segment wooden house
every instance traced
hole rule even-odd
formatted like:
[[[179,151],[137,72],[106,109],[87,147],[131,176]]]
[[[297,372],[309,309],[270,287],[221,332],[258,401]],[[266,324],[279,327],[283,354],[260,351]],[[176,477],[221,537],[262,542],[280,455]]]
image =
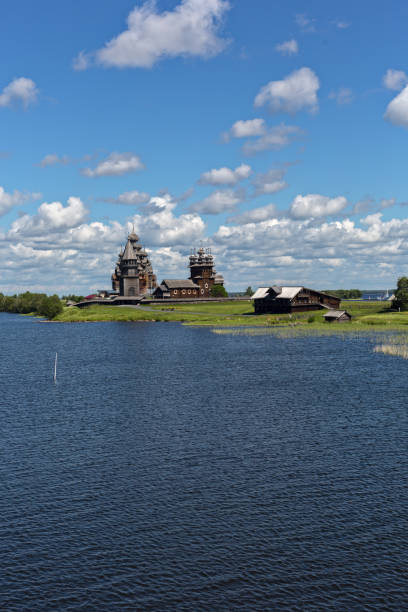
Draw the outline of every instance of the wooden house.
[[[153,298],[164,299],[188,299],[200,297],[200,287],[190,279],[185,280],[173,279],[164,279],[160,285],[155,290],[153,294]]]
[[[325,321],[331,323],[335,322],[338,323],[351,322],[351,316],[347,311],[343,310],[329,310],[324,316]]]
[[[280,314],[296,312],[318,310],[323,308],[332,309],[338,309],[340,304],[340,298],[301,286],[272,286],[259,288],[251,298],[254,302],[255,313],[259,314],[266,313],[273,313]]]

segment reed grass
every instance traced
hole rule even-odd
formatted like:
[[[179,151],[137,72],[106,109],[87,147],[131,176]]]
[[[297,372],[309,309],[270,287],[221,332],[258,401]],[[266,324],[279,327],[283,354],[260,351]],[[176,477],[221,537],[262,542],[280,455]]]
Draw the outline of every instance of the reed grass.
[[[381,344],[374,347],[374,352],[380,352],[386,355],[397,356],[408,360],[408,345]]]

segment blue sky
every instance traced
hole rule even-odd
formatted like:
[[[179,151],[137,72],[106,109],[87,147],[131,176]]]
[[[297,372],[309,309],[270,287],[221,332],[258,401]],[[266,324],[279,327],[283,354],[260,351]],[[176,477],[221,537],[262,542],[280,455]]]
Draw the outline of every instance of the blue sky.
[[[408,232],[405,154],[408,135],[408,66],[405,59],[408,6],[400,1],[360,3],[355,2],[243,0],[183,0],[150,2],[87,0],[81,3],[15,1],[1,6],[0,130],[0,291],[7,293],[29,289],[49,292],[86,292],[107,286],[119,247],[133,223],[149,253],[158,278],[186,276],[187,254],[202,242],[212,248],[228,289],[238,290],[270,283],[304,284],[318,288],[395,286],[396,277],[407,273]]]

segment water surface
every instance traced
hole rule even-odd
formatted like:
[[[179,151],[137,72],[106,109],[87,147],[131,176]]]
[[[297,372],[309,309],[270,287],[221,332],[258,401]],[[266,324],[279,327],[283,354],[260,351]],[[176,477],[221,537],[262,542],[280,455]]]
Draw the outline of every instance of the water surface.
[[[407,600],[407,361],[373,352],[371,338],[310,337],[282,339],[271,336],[222,336],[205,329],[170,323],[114,323],[46,324],[30,318],[0,313],[1,456],[0,467],[0,608],[10,610],[403,610]],[[54,352],[58,351],[58,381],[53,385]]]

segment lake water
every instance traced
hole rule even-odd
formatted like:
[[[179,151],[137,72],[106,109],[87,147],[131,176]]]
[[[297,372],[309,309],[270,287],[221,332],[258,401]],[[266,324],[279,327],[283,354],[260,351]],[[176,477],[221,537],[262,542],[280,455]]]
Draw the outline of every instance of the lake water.
[[[25,317],[0,313],[1,456],[0,467],[0,609],[9,611],[66,610],[407,610],[407,433],[408,361],[375,353],[370,338],[317,337],[280,339],[270,336],[218,336],[205,328],[184,327],[173,323],[121,323],[47,324]],[[53,383],[54,352],[58,351],[58,381]]]

